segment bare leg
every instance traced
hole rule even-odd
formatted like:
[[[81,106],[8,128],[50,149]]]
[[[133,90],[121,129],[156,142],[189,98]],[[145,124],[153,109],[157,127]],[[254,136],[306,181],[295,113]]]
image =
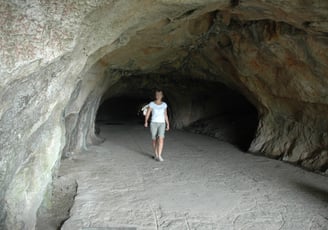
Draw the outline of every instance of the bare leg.
[[[164,142],[164,138],[160,138],[160,136],[157,140],[157,151],[159,158],[161,156],[163,148]]]
[[[154,152],[156,157],[158,157],[158,153],[157,142],[157,138],[156,140],[152,140],[152,144]]]

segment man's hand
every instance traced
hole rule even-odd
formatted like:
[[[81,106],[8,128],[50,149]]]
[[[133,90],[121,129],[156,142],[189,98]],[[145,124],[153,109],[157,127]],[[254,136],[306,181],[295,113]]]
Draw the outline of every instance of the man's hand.
[[[166,127],[166,131],[169,131],[170,128],[168,124]]]
[[[145,126],[147,129],[148,125],[148,122],[145,122],[144,124],[144,128]]]

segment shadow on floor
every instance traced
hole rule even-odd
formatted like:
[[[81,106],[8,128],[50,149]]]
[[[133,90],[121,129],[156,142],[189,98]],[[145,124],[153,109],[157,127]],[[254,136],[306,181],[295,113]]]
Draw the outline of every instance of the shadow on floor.
[[[135,152],[139,154],[147,157],[152,159],[155,157],[153,155],[147,152],[135,150],[132,150]]]
[[[301,191],[306,192],[306,193],[311,195],[316,198],[320,201],[328,203],[328,190],[318,187],[313,185],[300,182],[293,182],[296,187]]]

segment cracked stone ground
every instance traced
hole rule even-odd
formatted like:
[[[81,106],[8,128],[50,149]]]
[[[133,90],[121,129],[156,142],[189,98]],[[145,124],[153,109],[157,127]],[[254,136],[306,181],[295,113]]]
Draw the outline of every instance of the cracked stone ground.
[[[248,229],[255,230],[286,229],[291,230],[312,229],[328,229],[328,177],[310,172],[283,162],[242,152],[230,144],[218,141],[210,137],[178,131],[171,131],[167,133],[163,156],[165,162],[156,162],[151,157],[151,147],[149,130],[139,125],[109,125],[100,127],[102,136],[106,138],[105,142],[98,146],[93,146],[86,151],[62,162],[60,174],[76,178],[78,185],[77,195],[68,220],[61,227],[66,230],[79,229],[187,229]]]

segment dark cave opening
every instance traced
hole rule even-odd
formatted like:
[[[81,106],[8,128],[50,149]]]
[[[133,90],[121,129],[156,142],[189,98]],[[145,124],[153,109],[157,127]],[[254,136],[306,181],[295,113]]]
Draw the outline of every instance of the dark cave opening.
[[[124,96],[110,98],[104,101],[98,110],[96,121],[97,123],[101,123],[106,125],[110,125],[135,124],[142,122],[143,116],[141,109],[143,105],[147,103],[147,98],[138,98],[126,95],[122,95]]]
[[[195,133],[204,134],[215,138],[221,141],[228,142],[236,146],[243,151],[247,151],[251,143],[254,138],[257,128],[258,123],[257,112],[254,108],[250,107],[244,110],[227,111],[221,114],[212,117],[201,119],[193,123],[189,126],[184,129]]]
[[[163,100],[168,104],[168,113],[172,129],[180,129],[195,133],[207,135],[215,138],[219,140],[231,143],[244,151],[247,151],[254,137],[258,123],[258,117],[257,110],[245,97],[235,90],[231,89],[222,83],[181,77],[146,75],[148,76],[134,76],[124,77],[107,90],[103,97],[103,100],[98,110],[96,120],[97,127],[104,125],[138,125],[142,126],[144,122],[144,116],[141,110],[142,107],[154,99],[154,89],[159,88],[163,89],[165,97]]]

